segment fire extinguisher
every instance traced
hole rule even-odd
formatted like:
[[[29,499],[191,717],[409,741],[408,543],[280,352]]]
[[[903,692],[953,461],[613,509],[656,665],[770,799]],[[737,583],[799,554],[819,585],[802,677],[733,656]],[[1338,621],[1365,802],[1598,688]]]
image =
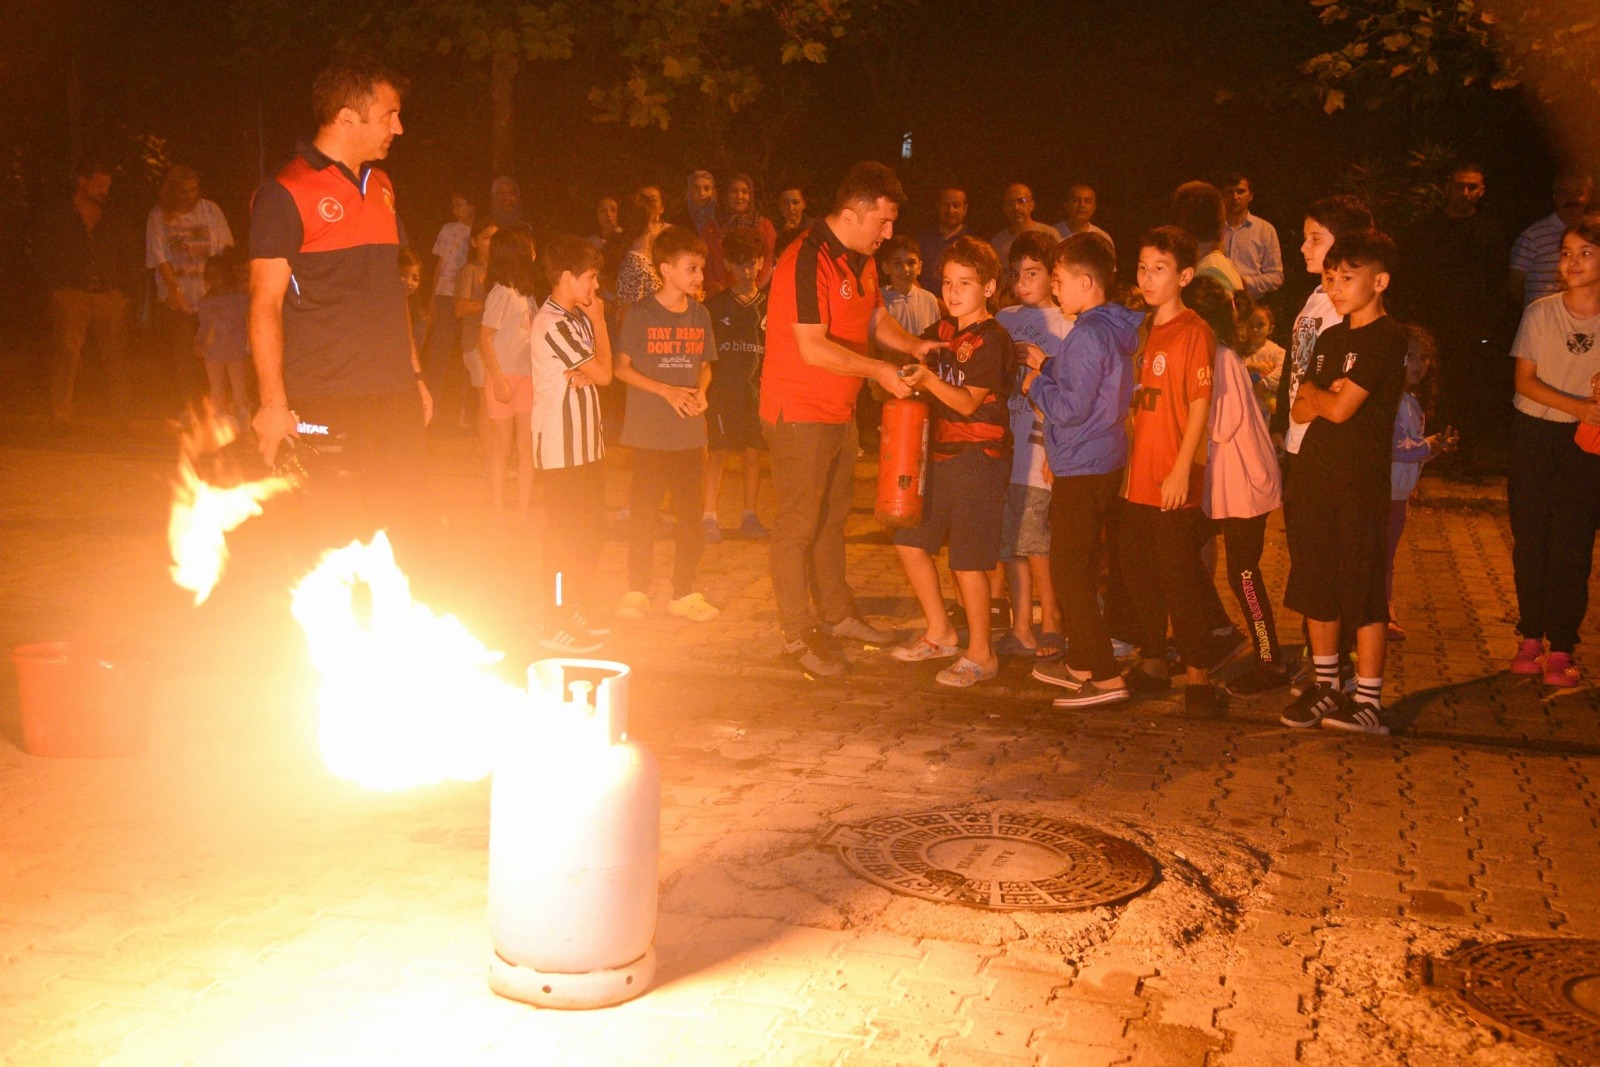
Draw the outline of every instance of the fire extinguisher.
[[[877,521],[891,528],[908,528],[920,525],[922,521],[931,421],[929,403],[913,397],[889,400],[883,405],[880,432],[879,467],[875,511]]]

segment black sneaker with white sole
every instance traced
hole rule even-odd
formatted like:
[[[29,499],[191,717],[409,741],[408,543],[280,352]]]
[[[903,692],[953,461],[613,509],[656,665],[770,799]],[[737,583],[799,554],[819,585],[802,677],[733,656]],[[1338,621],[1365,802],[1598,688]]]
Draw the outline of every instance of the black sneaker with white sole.
[[[1204,683],[1188,684],[1183,688],[1184,708],[1184,717],[1192,719],[1220,719],[1226,716],[1228,708],[1226,694],[1220,688]]]
[[[572,620],[578,628],[596,637],[605,637],[611,635],[611,627],[596,619],[592,619],[579,609],[573,612]]]
[[[1314,666],[1309,659],[1304,659],[1290,683],[1290,695],[1297,698],[1303,695],[1316,678]],[[1340,666],[1339,678],[1341,691],[1347,695],[1353,695],[1356,688],[1355,669],[1345,660]]]
[[[833,679],[841,677],[849,670],[849,664],[832,645],[827,636],[819,626],[811,626],[792,639],[785,639],[783,649],[785,656],[797,665],[805,675],[813,679]]]
[[[564,655],[582,655],[598,651],[604,647],[604,641],[593,633],[583,629],[570,619],[567,623],[548,627],[543,630],[536,640],[536,644],[541,648]]]
[[[1080,682],[1077,689],[1067,695],[1053,699],[1052,706],[1057,709],[1076,709],[1126,701],[1130,698],[1126,685],[1113,688],[1100,688],[1093,680]]]
[[[1360,700],[1347,700],[1341,709],[1324,715],[1320,723],[1323,728],[1347,732],[1354,732],[1378,735],[1388,735],[1391,731],[1381,708]]]
[[[1077,693],[1084,687],[1085,682],[1072,674],[1064,660],[1051,663],[1035,663],[1030,674],[1036,680]]]
[[[895,644],[898,636],[896,632],[879,629],[859,618],[852,616],[831,624],[825,624],[824,629],[828,634],[841,639],[859,643],[870,649],[883,648]]]
[[[1227,683],[1225,688],[1230,695],[1241,697],[1253,696],[1283,688],[1291,684],[1285,671],[1256,662],[1239,675]]]
[[[1139,667],[1132,667],[1122,673],[1128,690],[1132,696],[1143,696],[1168,691],[1173,687],[1169,676],[1155,676]]]
[[[1283,725],[1294,728],[1314,728],[1326,717],[1343,709],[1350,701],[1342,692],[1318,682],[1313,681],[1280,715],[1280,721]]]

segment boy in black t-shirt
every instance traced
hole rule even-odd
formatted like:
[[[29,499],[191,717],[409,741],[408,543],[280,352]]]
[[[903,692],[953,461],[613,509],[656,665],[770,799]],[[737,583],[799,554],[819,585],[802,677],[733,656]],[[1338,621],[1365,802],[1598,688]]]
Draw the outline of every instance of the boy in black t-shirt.
[[[707,392],[706,418],[708,451],[705,479],[703,524],[707,543],[720,543],[722,535],[717,516],[717,506],[728,453],[736,451],[742,455],[743,515],[739,533],[744,539],[763,539],[770,533],[757,518],[762,433],[759,415],[759,384],[765,345],[767,293],[756,284],[764,266],[764,251],[758,231],[736,227],[723,236],[724,261],[732,285],[706,301],[717,339],[717,368]]]
[[[932,400],[923,524],[894,532],[894,542],[927,624],[921,636],[892,650],[894,657],[907,662],[956,657],[958,661],[935,676],[940,684],[963,688],[996,677],[998,662],[985,621],[991,616],[989,574],[998,562],[1011,447],[1006,397],[1016,360],[1010,335],[992,318],[987,306],[997,287],[1000,264],[991,245],[967,236],[950,244],[941,258],[943,298],[949,314],[923,334],[944,346],[902,371],[907,382]],[[971,624],[966,652],[958,648],[956,631],[947,614],[933,555],[948,544],[949,563]]]
[[[1308,424],[1285,495],[1285,518],[1292,564],[1284,603],[1306,616],[1316,680],[1280,717],[1285,725],[1385,734],[1390,731],[1380,703],[1387,634],[1386,545],[1391,446],[1394,421],[1405,380],[1406,333],[1384,312],[1383,301],[1396,251],[1390,238],[1372,229],[1342,236],[1326,256],[1324,277],[1328,296],[1345,321],[1325,329],[1316,341],[1308,371],[1290,412],[1294,422]],[[1353,702],[1339,688],[1338,661],[1341,627],[1355,634],[1357,687]]]

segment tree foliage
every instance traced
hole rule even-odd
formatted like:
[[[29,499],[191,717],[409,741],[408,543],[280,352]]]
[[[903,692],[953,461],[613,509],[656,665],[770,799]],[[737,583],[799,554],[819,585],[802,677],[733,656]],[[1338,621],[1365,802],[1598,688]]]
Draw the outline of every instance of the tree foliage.
[[[1594,98],[1600,91],[1600,19],[1591,5],[1570,0],[1309,0],[1324,22],[1341,40],[1338,47],[1311,57],[1303,66],[1325,111],[1332,113],[1356,102],[1373,111],[1401,101],[1468,103],[1479,94],[1523,86],[1545,103],[1559,107]]]
[[[402,0],[366,10],[326,0],[236,0],[236,27],[247,41],[284,40],[288,24],[317,22],[347,50],[374,51],[400,60],[431,56],[461,59],[484,71],[494,56],[512,56],[520,62],[583,59],[596,120],[668,128],[676,107],[692,97],[735,112],[751,103],[764,89],[763,70],[776,65],[827,63],[830,45],[844,37],[858,10],[874,6],[879,0],[609,0],[603,3],[572,0]]]

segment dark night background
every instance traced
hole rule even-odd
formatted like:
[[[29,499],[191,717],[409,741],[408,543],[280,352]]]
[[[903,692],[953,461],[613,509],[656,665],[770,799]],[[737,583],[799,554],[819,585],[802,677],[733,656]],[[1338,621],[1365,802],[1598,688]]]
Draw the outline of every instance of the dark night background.
[[[1556,165],[1540,115],[1515,92],[1482,93],[1473,105],[1401,102],[1370,112],[1361,103],[1328,117],[1309,94],[1298,64],[1330,43],[1309,0],[1243,0],[1227,5],[1129,0],[1110,2],[925,0],[860,11],[824,65],[777,63],[779,36],[749,44],[766,88],[754,104],[736,115],[680,99],[669,131],[596,123],[586,98],[591,87],[617,80],[623,61],[579,46],[571,61],[525,63],[517,85],[518,178],[538,229],[589,232],[593,199],[653,180],[676,203],[689,167],[754,173],[767,214],[775,181],[800,179],[815,201],[826,198],[844,165],[869,156],[895,164],[913,198],[902,218],[912,230],[926,223],[935,187],[950,180],[969,188],[977,232],[999,229],[998,193],[1008,181],[1027,180],[1037,193],[1040,220],[1054,222],[1068,181],[1085,177],[1100,190],[1099,221],[1122,242],[1160,217],[1175,184],[1239,169],[1254,178],[1257,213],[1276,223],[1282,236],[1291,292],[1298,281],[1298,211],[1314,197],[1355,188],[1385,202],[1388,225],[1416,206],[1415,186],[1453,159],[1477,159],[1488,170],[1488,209],[1513,229],[1549,212],[1548,184]],[[335,42],[314,23],[318,4],[281,5],[300,19],[274,40],[240,40],[230,0],[0,0],[0,151],[0,238],[9,266],[0,283],[0,346],[15,366],[41,320],[28,283],[28,223],[42,200],[67,192],[75,147],[118,166],[114,201],[141,222],[152,201],[162,159],[194,165],[242,239],[250,190],[310,127],[307,85]],[[404,65],[413,82],[389,162],[412,239],[425,249],[447,214],[448,190],[459,185],[484,204],[489,178],[488,65],[456,56],[415,58]],[[72,69],[77,68],[79,118],[72,122]],[[898,158],[906,131],[914,135],[913,158]]]

